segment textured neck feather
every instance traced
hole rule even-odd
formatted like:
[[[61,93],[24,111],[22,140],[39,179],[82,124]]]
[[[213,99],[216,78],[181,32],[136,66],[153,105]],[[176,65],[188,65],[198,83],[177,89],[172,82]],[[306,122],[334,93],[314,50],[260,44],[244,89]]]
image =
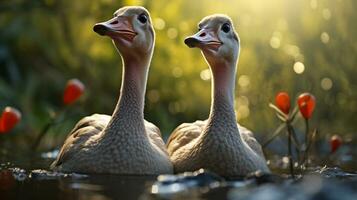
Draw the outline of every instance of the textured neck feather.
[[[207,127],[205,131],[208,135],[216,135],[238,133],[238,130],[234,108],[234,94],[235,84],[236,66],[236,62],[229,63],[225,62],[220,63],[215,63],[212,65],[210,67],[212,75],[212,97],[211,108]],[[226,130],[223,133],[222,130]]]
[[[112,133],[117,135],[124,134],[140,134],[144,132],[144,99],[145,94],[148,71],[151,57],[147,58],[143,57],[139,59],[132,57],[123,57],[123,64],[122,81],[119,99],[110,121],[105,130],[105,134],[109,134]]]

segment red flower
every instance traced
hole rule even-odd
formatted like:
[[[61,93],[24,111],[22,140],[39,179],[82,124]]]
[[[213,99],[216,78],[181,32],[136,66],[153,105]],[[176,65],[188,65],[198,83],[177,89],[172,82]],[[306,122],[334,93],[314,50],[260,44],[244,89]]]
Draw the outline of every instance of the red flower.
[[[285,92],[281,92],[277,94],[275,99],[277,107],[283,112],[286,114],[289,114],[290,106],[291,106],[290,103],[290,99],[289,95]]]
[[[63,99],[64,104],[68,105],[74,102],[83,94],[85,87],[83,83],[77,79],[72,79],[68,81],[64,92]]]
[[[341,146],[342,142],[343,142],[341,137],[338,135],[333,135],[330,140],[330,143],[331,153],[333,153]]]
[[[305,119],[309,119],[311,117],[315,107],[316,102],[315,98],[312,94],[308,93],[302,93],[298,98],[298,103],[299,109],[301,113]]]
[[[0,133],[4,133],[9,131],[14,128],[14,127],[21,119],[21,114],[17,109],[10,107],[6,107],[3,111],[0,120]]]

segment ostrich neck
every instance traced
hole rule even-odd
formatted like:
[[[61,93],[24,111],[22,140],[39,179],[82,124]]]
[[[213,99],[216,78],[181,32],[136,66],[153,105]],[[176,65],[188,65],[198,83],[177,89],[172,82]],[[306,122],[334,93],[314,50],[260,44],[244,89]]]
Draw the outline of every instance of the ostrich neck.
[[[235,84],[236,66],[236,62],[231,63],[223,63],[217,64],[210,66],[211,71],[212,75],[212,98],[210,114],[208,120],[208,124],[205,133],[208,135],[217,135],[217,133],[219,138],[223,134],[234,134],[238,133],[238,130],[234,108],[234,94]],[[222,133],[222,129],[225,130]]]
[[[234,110],[234,99],[235,77],[235,72],[229,68],[231,68],[232,67],[222,66],[217,66],[213,68],[211,68],[212,78],[212,98],[211,107],[210,118],[214,117],[215,113],[222,114],[226,114],[224,113],[219,113],[221,112],[223,108],[231,110]]]
[[[144,99],[145,94],[148,71],[149,66],[151,57],[146,59],[144,58],[127,58],[123,57],[123,61],[122,82],[121,86],[119,99],[115,109],[112,115],[112,117],[105,130],[105,134],[110,134],[112,133],[117,135],[124,134],[140,134],[144,132]]]

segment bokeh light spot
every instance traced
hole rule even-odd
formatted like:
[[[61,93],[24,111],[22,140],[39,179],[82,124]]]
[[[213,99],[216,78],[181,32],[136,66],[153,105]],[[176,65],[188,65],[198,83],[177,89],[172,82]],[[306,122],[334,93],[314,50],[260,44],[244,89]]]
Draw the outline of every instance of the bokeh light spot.
[[[170,39],[175,39],[177,37],[178,33],[177,29],[175,28],[169,28],[167,32],[167,34]]]
[[[184,32],[189,30],[189,26],[187,22],[180,22],[179,27],[180,30]]]
[[[276,49],[280,47],[280,39],[277,37],[273,36],[270,40],[270,44],[272,48]]]
[[[322,42],[326,44],[329,42],[330,38],[328,34],[329,33],[323,32],[320,37]]]
[[[324,10],[323,8],[322,15],[325,20],[329,20],[331,17],[331,11],[329,9],[325,8]]]
[[[275,31],[273,34],[273,35],[270,39],[270,46],[275,49],[279,48],[280,46],[282,36],[280,32],[279,31]]]
[[[302,74],[304,72],[305,68],[304,64],[301,62],[295,62],[294,66],[293,64],[293,69],[295,73],[300,74]]]
[[[248,75],[242,75],[240,76],[239,77],[238,82],[239,86],[244,88],[249,86],[250,84],[250,79]]]
[[[237,101],[237,107],[242,106],[249,106],[249,99],[245,96],[240,96],[238,97],[236,103]]]
[[[156,90],[149,90],[147,94],[148,100],[153,103],[155,103],[159,101],[160,97],[160,95],[158,91]]]
[[[204,69],[206,70],[202,70],[200,73],[200,76],[202,80],[207,81],[211,79],[211,73],[209,69]]]
[[[181,77],[183,73],[183,70],[179,67],[175,67],[174,69],[173,67],[172,74],[173,76],[177,78]]]
[[[181,112],[181,107],[179,102],[170,102],[168,108],[170,113],[174,114],[180,112]]]
[[[250,110],[248,106],[246,105],[240,105],[237,110],[237,118],[238,120],[246,118],[250,115]]]
[[[300,50],[298,46],[294,45],[286,45],[285,47],[284,45],[284,50],[286,53],[287,54],[294,57],[294,58],[300,54]]]
[[[312,9],[316,9],[318,5],[317,0],[311,0],[310,3],[310,5]]]
[[[156,18],[153,20],[154,24],[154,28],[158,30],[163,30],[165,27],[165,21],[163,19],[159,18]]]
[[[321,85],[322,89],[326,90],[330,90],[332,88],[333,84],[332,80],[330,78],[326,77],[321,80]]]

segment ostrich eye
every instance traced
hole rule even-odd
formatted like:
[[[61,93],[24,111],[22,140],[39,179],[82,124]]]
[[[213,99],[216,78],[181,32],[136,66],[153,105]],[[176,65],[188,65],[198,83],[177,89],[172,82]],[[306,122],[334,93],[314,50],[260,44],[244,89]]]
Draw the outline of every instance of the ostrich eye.
[[[221,30],[226,33],[228,33],[229,32],[231,28],[229,24],[227,23],[226,23],[222,25]]]
[[[142,14],[138,16],[138,20],[143,24],[145,24],[147,21],[148,20],[146,15],[144,14]]]

